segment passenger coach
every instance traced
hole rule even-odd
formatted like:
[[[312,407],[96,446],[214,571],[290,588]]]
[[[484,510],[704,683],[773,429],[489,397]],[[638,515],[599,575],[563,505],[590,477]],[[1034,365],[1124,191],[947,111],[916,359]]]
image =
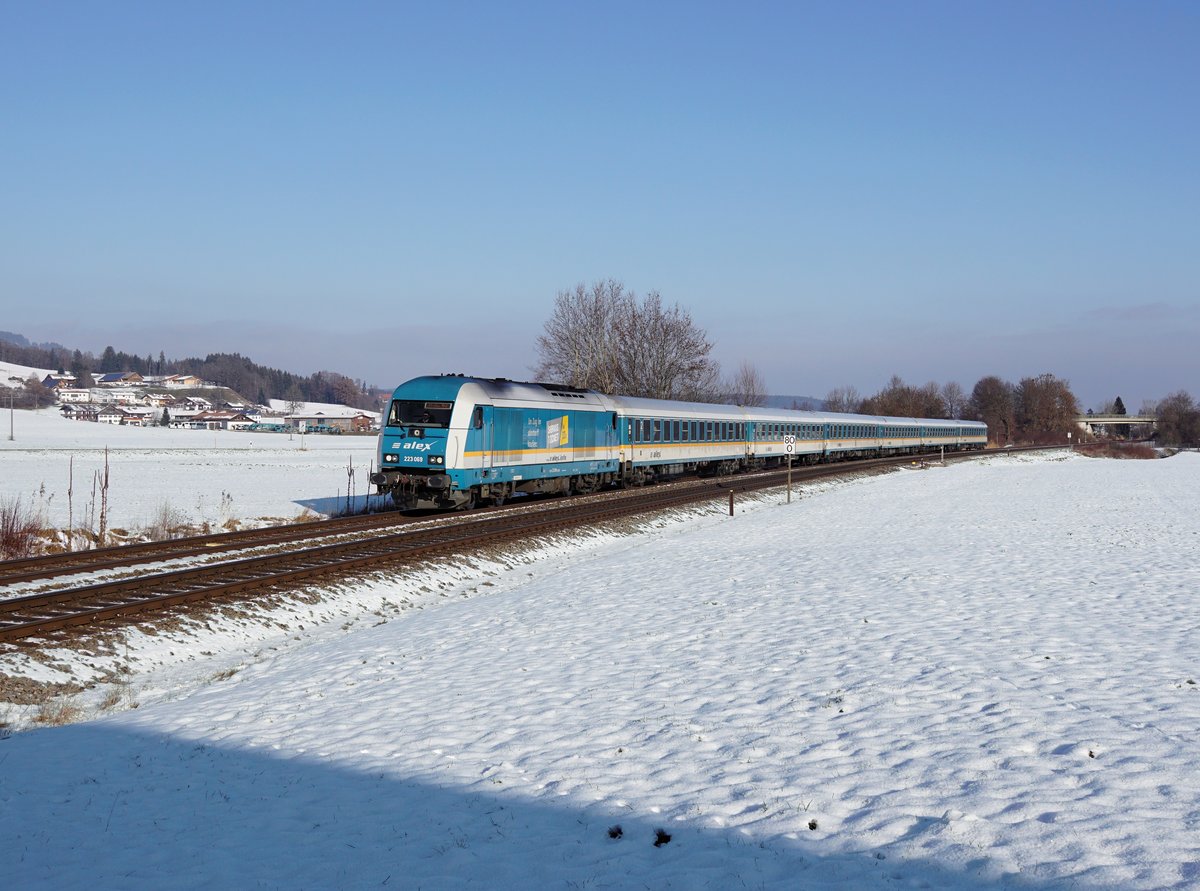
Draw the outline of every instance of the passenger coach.
[[[789,455],[803,463],[933,450],[983,449],[987,441],[986,425],[971,421],[880,417],[607,396],[593,391],[557,385],[451,375],[415,378],[397,388],[386,412],[379,440],[379,470],[371,478],[381,494],[389,494],[400,508],[468,508],[483,500],[499,504],[517,493],[586,493],[610,485],[638,485],[686,473],[721,474],[781,465]]]

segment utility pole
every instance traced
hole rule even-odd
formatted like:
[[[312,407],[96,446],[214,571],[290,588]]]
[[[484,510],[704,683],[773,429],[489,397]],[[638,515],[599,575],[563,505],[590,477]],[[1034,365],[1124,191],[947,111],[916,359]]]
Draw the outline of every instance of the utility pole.
[[[14,402],[15,394],[10,392],[9,396],[10,406],[10,430],[9,441],[14,441]]]

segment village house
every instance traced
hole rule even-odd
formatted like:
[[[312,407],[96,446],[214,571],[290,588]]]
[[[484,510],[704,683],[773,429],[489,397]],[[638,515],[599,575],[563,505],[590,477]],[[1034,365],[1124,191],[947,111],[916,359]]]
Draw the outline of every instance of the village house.
[[[113,405],[109,405],[99,410],[97,417],[97,422],[105,424],[120,425],[124,425],[128,416],[125,411]]]
[[[192,429],[194,419],[202,412],[192,409],[168,409],[169,421],[169,427],[176,429]]]
[[[179,389],[198,388],[208,386],[218,386],[205,381],[193,375],[179,374],[164,377],[161,381],[162,385],[169,388]]]
[[[119,405],[132,405],[140,402],[140,391],[133,389],[123,388],[117,389],[113,389],[100,391],[106,396],[107,400]]]
[[[72,404],[68,403],[63,405],[60,411],[63,416],[69,419],[82,421],[97,422],[99,409],[95,406],[84,404]]]
[[[91,392],[85,389],[73,389],[65,388],[56,390],[56,396],[59,401],[64,404],[89,404],[92,400]]]
[[[143,377],[135,372],[112,372],[101,374],[93,374],[94,382],[100,386],[119,386],[145,382]]]
[[[205,411],[194,416],[191,420],[189,426],[200,429],[220,430],[218,429],[243,430],[254,424],[253,420],[243,413],[228,411]]]
[[[60,391],[64,389],[73,388],[76,382],[76,378],[73,374],[67,373],[52,373],[47,375],[42,381],[42,385],[47,388]]]
[[[175,404],[176,399],[169,394],[157,393],[143,393],[140,397],[139,401],[144,405],[158,408],[167,407]]]
[[[368,433],[376,429],[378,425],[378,416],[371,414],[361,413],[354,416],[350,419],[351,431],[357,433]]]

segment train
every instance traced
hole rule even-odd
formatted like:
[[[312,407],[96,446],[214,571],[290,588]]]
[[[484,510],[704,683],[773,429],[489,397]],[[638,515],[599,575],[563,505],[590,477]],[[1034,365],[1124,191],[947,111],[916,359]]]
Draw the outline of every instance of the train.
[[[988,427],[977,421],[889,417],[661,400],[611,395],[565,385],[454,375],[421,376],[397,386],[384,413],[378,443],[378,469],[370,476],[373,485],[403,510],[472,508],[480,504],[501,504],[517,495],[590,493],[604,488],[645,485],[685,474],[719,475],[784,466],[788,460],[801,464],[924,452],[984,449]]]

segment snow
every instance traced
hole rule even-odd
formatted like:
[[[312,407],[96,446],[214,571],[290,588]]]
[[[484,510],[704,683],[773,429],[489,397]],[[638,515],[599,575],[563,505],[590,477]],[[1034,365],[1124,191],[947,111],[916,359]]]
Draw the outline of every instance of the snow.
[[[0,416],[0,498],[16,499],[41,513],[50,527],[65,528],[71,515],[78,525],[83,517],[98,510],[92,484],[109,461],[109,528],[137,530],[152,524],[165,510],[182,522],[221,524],[235,518],[248,525],[294,518],[307,511],[325,516],[345,509],[347,488],[359,497],[351,505],[360,505],[370,487],[368,479],[376,454],[376,436],[293,434],[123,426],[68,420],[54,408],[12,413],[13,441],[8,441],[9,417]]]
[[[32,376],[36,376],[40,382],[48,375],[56,372],[49,369],[41,369],[0,361],[0,387],[19,388]]]
[[[30,677],[132,667],[118,703],[88,722],[18,733],[0,741],[0,827],[10,888],[863,888],[1179,888],[1200,886],[1200,692],[1200,607],[1195,600],[1200,454],[1155,461],[998,458],[807,488],[787,506],[780,491],[744,501],[733,519],[719,506],[646,523],[638,534],[614,531],[547,544],[523,557],[492,557],[344,585],[319,601],[270,606],[268,622],[234,614],[213,628],[135,633],[100,654],[50,653]],[[19,673],[20,655],[6,654],[0,672]]]
[[[270,399],[269,407],[272,411],[283,414],[302,415],[312,415],[321,414],[330,418],[351,418],[360,415],[377,415],[378,412],[355,408],[339,404],[312,402],[298,402],[294,403],[286,400]]]

